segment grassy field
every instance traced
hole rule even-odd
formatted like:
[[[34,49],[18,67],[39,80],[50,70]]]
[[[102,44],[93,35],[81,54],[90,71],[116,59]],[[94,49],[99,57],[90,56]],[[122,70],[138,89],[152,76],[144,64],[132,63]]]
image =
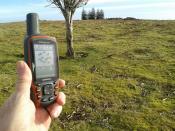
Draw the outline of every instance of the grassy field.
[[[48,35],[55,36],[57,39],[61,58],[60,63],[60,74],[61,78],[66,80],[66,86],[63,90],[67,96],[67,102],[59,119],[55,119],[51,127],[50,131],[54,131],[61,130],[66,131],[70,130],[77,131],[118,131],[122,130],[129,131],[133,130],[144,131],[175,131],[175,21],[147,21],[137,20],[133,21],[115,20],[104,20],[102,21],[74,21],[74,28],[76,59],[68,59],[64,57],[66,51],[64,22],[56,21],[49,22],[45,21],[41,21],[41,32]],[[23,59],[23,40],[25,32],[25,23],[10,23],[8,24],[0,24],[0,103],[2,104],[14,90],[16,78],[16,62]]]

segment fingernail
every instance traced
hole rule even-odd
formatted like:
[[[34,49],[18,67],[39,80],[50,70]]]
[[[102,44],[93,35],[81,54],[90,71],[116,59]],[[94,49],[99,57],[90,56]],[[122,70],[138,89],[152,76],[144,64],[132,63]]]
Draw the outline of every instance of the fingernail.
[[[53,117],[56,118],[59,116],[62,110],[62,106],[58,106],[54,109],[53,113]]]
[[[24,64],[22,61],[18,61],[20,62],[17,62],[17,71],[19,75],[22,75],[24,72],[25,65]]]
[[[53,114],[53,117],[56,118],[59,116],[58,110],[57,112],[56,110]]]
[[[59,92],[57,99],[57,103],[60,105],[64,105],[66,101],[66,97],[64,93],[63,92]]]

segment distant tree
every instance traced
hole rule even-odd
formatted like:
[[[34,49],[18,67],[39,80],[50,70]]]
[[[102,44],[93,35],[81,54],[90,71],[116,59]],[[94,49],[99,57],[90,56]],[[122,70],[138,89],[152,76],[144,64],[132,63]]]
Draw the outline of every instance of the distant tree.
[[[101,19],[104,19],[104,12],[101,8],[100,13]]]
[[[101,10],[98,9],[96,13],[96,19],[104,19],[104,12],[101,8]]]
[[[98,8],[96,14],[96,19],[100,19],[100,10]]]
[[[124,20],[138,20],[136,18],[132,17],[128,17],[124,18]]]
[[[88,0],[48,0],[52,3],[50,4],[53,4],[58,8],[60,9],[65,19],[66,27],[66,33],[67,47],[67,51],[66,55],[69,57],[74,57],[73,41],[73,21],[72,19],[75,12],[77,8],[81,7],[87,4],[88,2]]]
[[[94,8],[93,7],[91,11],[89,11],[88,16],[89,19],[93,20],[94,19],[95,21],[96,17],[96,13]]]
[[[86,9],[85,11],[83,7],[82,14],[82,20],[87,20],[88,19],[88,15],[86,11]]]

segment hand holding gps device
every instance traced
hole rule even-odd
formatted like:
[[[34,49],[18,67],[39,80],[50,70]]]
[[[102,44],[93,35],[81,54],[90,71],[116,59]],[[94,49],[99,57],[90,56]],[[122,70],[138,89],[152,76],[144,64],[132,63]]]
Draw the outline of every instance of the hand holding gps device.
[[[31,96],[31,98],[35,104],[36,107],[46,107],[54,102],[57,96],[56,91],[55,84],[56,86],[56,81],[58,78],[59,71],[58,67],[58,63],[57,44],[56,40],[54,37],[50,37],[46,35],[41,35],[39,29],[39,19],[37,14],[35,13],[31,13],[27,15],[27,35],[24,41],[24,57],[25,61],[28,65],[31,70],[32,74]]]

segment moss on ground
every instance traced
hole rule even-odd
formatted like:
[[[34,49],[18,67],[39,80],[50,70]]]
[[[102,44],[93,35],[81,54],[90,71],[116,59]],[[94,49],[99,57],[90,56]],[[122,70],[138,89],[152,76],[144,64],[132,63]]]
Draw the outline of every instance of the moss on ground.
[[[65,31],[64,22],[60,21],[41,21],[41,30],[43,34],[47,34],[56,37],[58,42],[60,57],[61,55],[60,66],[60,74],[61,78],[66,80],[66,86],[63,90],[67,96],[67,102],[60,117],[52,123],[50,131],[61,130],[91,131],[124,130],[162,130],[164,131],[175,130],[175,57],[175,21],[147,21],[137,20],[133,21],[121,20],[104,20],[100,21],[74,21],[74,44],[76,55],[76,59],[68,59],[64,57],[66,49],[65,38]],[[23,59],[23,40],[25,32],[25,23],[0,24],[0,103],[2,104],[14,90],[16,75],[15,67],[17,61]]]

